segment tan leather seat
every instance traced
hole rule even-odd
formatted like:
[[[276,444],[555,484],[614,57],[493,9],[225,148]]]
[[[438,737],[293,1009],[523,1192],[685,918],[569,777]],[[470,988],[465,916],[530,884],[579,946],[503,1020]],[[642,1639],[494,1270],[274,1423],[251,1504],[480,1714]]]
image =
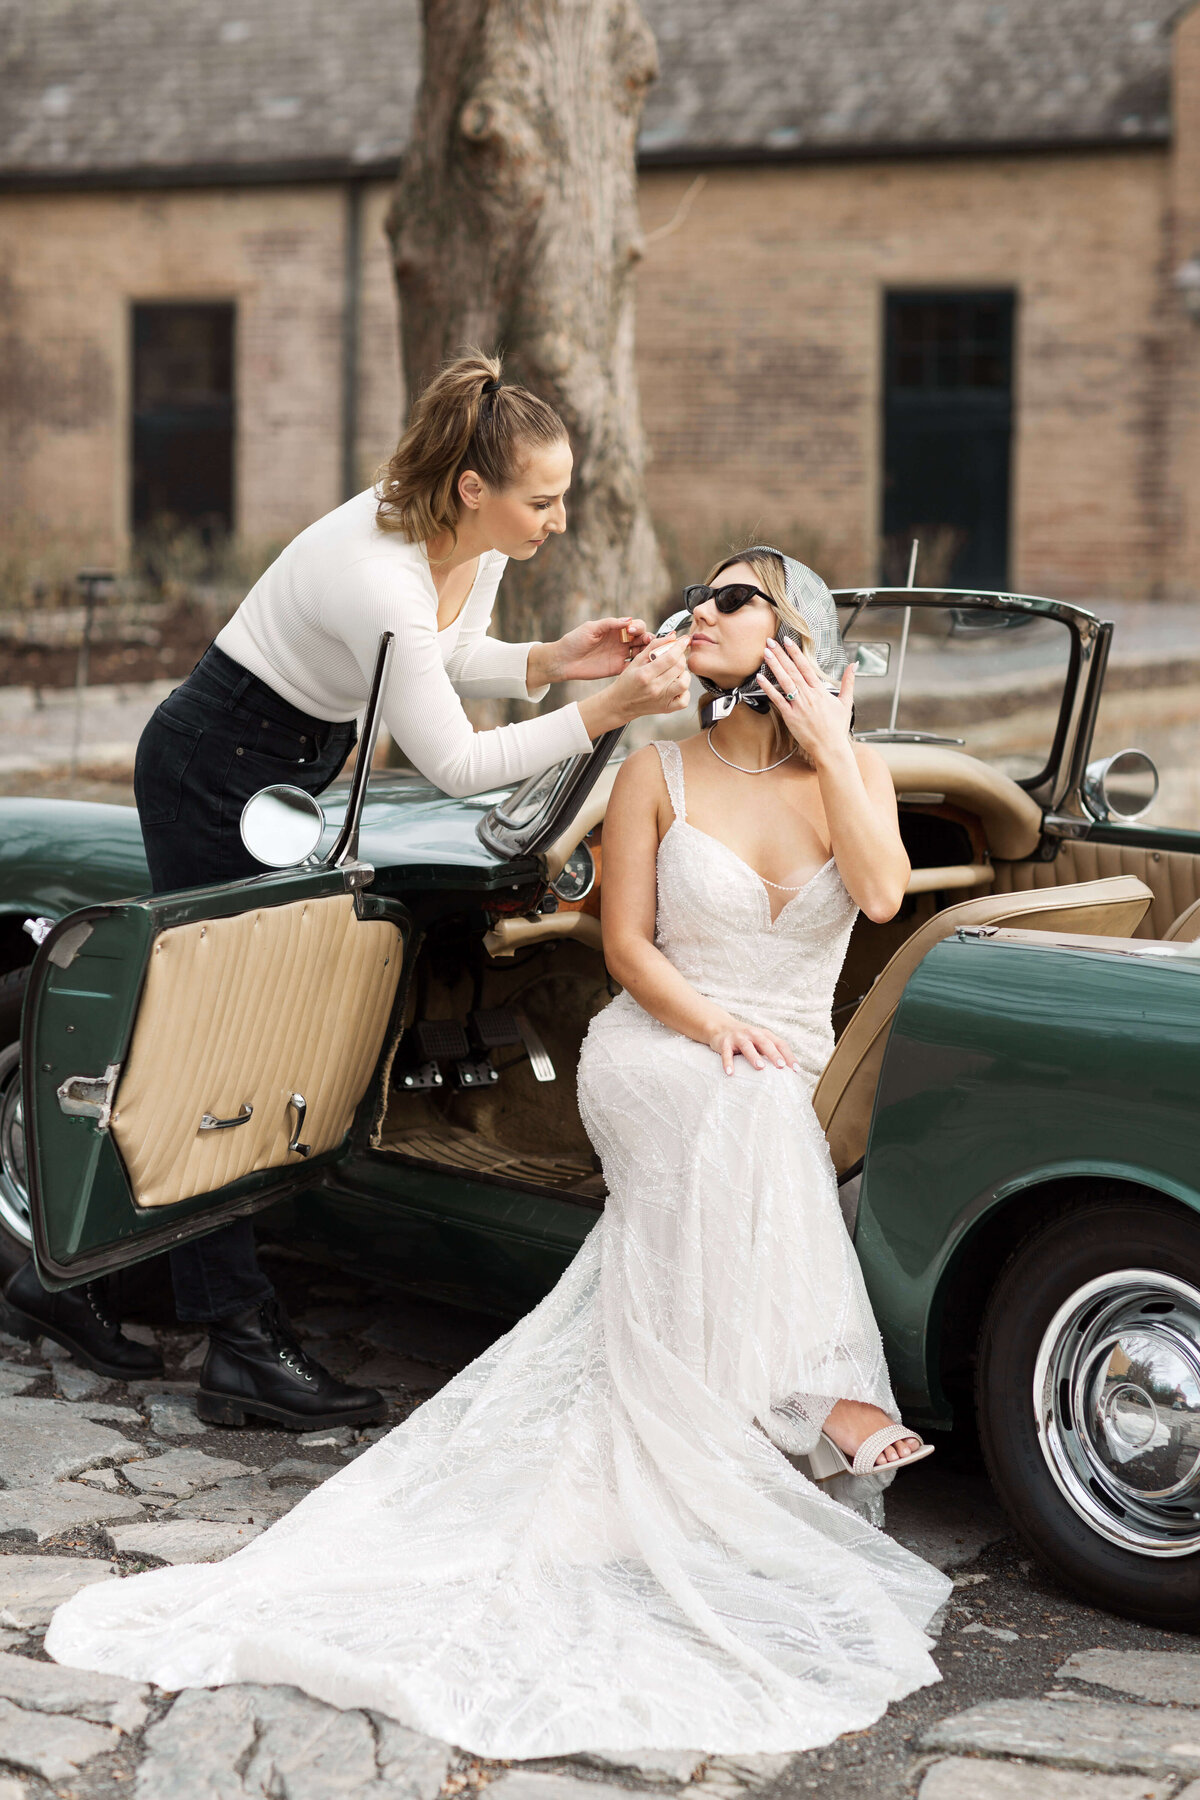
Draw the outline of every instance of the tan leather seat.
[[[1200,854],[1179,850],[1164,851],[1145,844],[1117,844],[1067,839],[1061,845],[1053,861],[1005,861],[995,855],[993,893],[1038,890],[1131,874],[1146,883],[1155,897],[1136,934],[1141,939],[1164,940],[1173,924],[1200,895]]]
[[[1178,915],[1164,934],[1164,941],[1194,942],[1200,939],[1200,900],[1199,898]]]
[[[892,1019],[911,974],[934,944],[964,926],[995,925],[1120,937],[1131,936],[1151,903],[1152,891],[1134,875],[1117,877],[1033,892],[990,895],[945,908],[924,924],[896,952],[863,999],[829,1060],[814,1095],[814,1108],[827,1137],[836,1171],[842,1175],[864,1156],[877,1083]]]

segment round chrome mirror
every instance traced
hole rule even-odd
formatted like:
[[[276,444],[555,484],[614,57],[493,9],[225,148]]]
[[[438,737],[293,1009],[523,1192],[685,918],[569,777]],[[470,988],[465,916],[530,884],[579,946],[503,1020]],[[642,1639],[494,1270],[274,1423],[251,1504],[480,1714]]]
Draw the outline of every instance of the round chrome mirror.
[[[1128,749],[1088,765],[1083,784],[1083,794],[1089,808],[1099,820],[1111,819],[1121,822],[1131,822],[1143,816],[1153,804],[1159,788],[1159,776],[1155,764],[1145,752],[1135,749]]]
[[[243,844],[255,859],[270,868],[288,868],[302,863],[317,850],[325,824],[323,809],[313,796],[294,786],[282,784],[266,788],[250,797],[241,814],[240,831]]]

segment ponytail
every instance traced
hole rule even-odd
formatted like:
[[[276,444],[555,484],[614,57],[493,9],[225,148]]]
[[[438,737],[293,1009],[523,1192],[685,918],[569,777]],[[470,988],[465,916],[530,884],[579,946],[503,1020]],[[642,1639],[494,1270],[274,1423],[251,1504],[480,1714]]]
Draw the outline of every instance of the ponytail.
[[[378,529],[402,533],[409,542],[429,541],[447,529],[455,539],[460,510],[457,482],[464,471],[473,469],[487,486],[499,492],[516,481],[534,446],[561,443],[567,436],[563,422],[552,408],[524,387],[502,385],[502,360],[471,348],[444,365],[416,399],[405,434],[376,479]]]

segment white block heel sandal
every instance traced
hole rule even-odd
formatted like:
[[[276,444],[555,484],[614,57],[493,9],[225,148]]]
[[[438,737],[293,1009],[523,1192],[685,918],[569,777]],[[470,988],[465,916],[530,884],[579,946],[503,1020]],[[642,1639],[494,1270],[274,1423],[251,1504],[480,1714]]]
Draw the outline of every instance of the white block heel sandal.
[[[935,1447],[927,1444],[911,1428],[896,1424],[881,1428],[867,1437],[859,1447],[851,1461],[824,1432],[808,1457],[812,1480],[820,1482],[841,1474],[860,1476],[905,1468],[932,1455]],[[876,1459],[889,1445],[916,1437],[920,1448],[895,1462],[875,1468]]]

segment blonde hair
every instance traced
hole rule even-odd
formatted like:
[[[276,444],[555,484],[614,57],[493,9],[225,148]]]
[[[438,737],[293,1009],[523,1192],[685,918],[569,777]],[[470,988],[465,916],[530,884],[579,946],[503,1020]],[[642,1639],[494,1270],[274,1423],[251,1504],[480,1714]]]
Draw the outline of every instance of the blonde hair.
[[[783,562],[779,556],[758,550],[732,552],[717,563],[705,578],[706,585],[711,585],[717,576],[735,564],[743,563],[754,572],[756,582],[771,598],[782,622],[799,639],[806,654],[811,654],[812,636],[809,625],[788,597]]]
[[[568,433],[555,410],[524,387],[501,385],[502,360],[471,347],[444,365],[418,396],[398,447],[376,477],[378,529],[402,533],[409,542],[428,541],[447,530],[456,542],[460,508],[457,484],[465,470],[474,470],[489,488],[499,491],[513,484],[536,446],[563,442]]]
[[[784,565],[779,556],[757,550],[732,552],[717,563],[705,578],[706,585],[711,585],[719,574],[736,564],[743,564],[754,572],[755,582],[770,596],[781,621],[798,640],[805,654],[811,654],[812,634],[807,622],[797,610],[787,595]],[[791,738],[777,712],[772,708],[772,754],[782,755]],[[809,760],[797,746],[796,754],[799,760],[811,767]]]

